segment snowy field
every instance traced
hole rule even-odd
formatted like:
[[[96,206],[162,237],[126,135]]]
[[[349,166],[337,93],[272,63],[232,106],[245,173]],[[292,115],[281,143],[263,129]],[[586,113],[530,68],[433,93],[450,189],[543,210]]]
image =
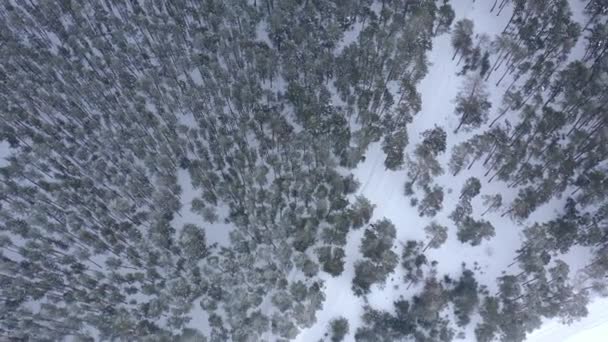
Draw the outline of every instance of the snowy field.
[[[443,210],[433,219],[439,223],[451,227],[447,242],[440,249],[431,249],[427,252],[429,260],[438,260],[437,270],[439,275],[447,274],[456,277],[461,273],[461,264],[477,269],[476,278],[479,283],[488,287],[490,293],[496,293],[496,278],[502,275],[503,270],[513,274],[518,273],[517,266],[508,267],[513,261],[515,251],[521,244],[523,226],[518,226],[506,217],[500,217],[501,212],[485,214],[484,218],[490,220],[496,228],[496,236],[474,247],[464,245],[457,240],[454,224],[447,218],[458,201],[460,189],[468,177],[478,177],[482,183],[481,194],[501,194],[507,203],[517,195],[498,180],[488,183],[480,164],[454,177],[448,172],[434,180],[447,191],[443,204]],[[432,50],[429,55],[430,66],[429,71],[417,88],[422,96],[422,109],[408,128],[410,139],[408,153],[421,141],[420,133],[437,125],[443,126],[448,133],[446,153],[440,158],[441,165],[447,165],[451,148],[469,137],[466,133],[452,134],[458,123],[458,117],[454,115],[454,99],[460,88],[463,78],[455,74],[462,68],[452,58],[453,52],[449,35],[442,35],[434,39]],[[363,195],[376,205],[372,221],[384,218],[390,219],[397,228],[397,243],[404,243],[408,240],[426,240],[423,228],[430,222],[428,218],[419,216],[415,207],[410,206],[408,197],[404,196],[403,189],[407,177],[406,170],[398,171],[386,170],[383,164],[384,156],[379,143],[371,145],[367,152],[366,160],[353,171],[361,184],[358,195]],[[360,258],[359,244],[363,235],[363,229],[350,233],[346,250],[346,263],[344,273],[335,279],[324,273],[326,299],[323,308],[317,315],[317,323],[312,327],[301,332],[296,341],[319,341],[327,330],[328,321],[342,315],[349,320],[350,332],[345,339],[354,341],[354,333],[361,323],[363,299],[354,295],[350,289],[351,281],[354,275],[354,262]],[[551,321],[529,336],[529,340],[541,342],[564,341],[608,341],[608,300],[604,299],[591,305],[588,317],[570,326]],[[454,0],[450,2],[456,13],[455,22],[463,18],[474,19],[476,34],[484,33],[493,36],[502,32],[511,14],[507,7],[499,17],[489,12],[493,1]],[[408,298],[420,291],[421,284],[406,289],[403,283],[403,268],[399,265],[382,288],[374,285],[368,299],[371,307],[392,311],[392,302],[402,296]],[[490,100],[493,104],[490,119],[497,113],[507,82],[495,87],[496,78],[500,77],[501,72],[495,72],[489,80]],[[540,221],[554,216],[563,206],[559,200],[554,200],[538,209],[526,222]],[[569,265],[585,265],[588,255],[573,252],[568,255]],[[478,218],[483,209],[480,195],[472,201],[474,215]],[[574,16],[580,18],[582,9],[578,2],[571,2]],[[475,324],[469,324],[468,339],[474,339],[473,331]],[[401,249],[395,246],[395,252],[399,254]],[[593,328],[592,336],[585,333]]]
[[[488,213],[483,217],[493,223],[497,233],[490,241],[485,240],[477,246],[464,245],[457,239],[455,226],[448,217],[459,200],[460,190],[468,177],[478,177],[482,183],[481,194],[472,200],[474,218],[480,218],[484,208],[481,195],[502,194],[504,202],[509,203],[517,194],[500,181],[489,182],[480,163],[454,176],[447,170],[433,181],[445,189],[443,210],[432,219],[420,217],[416,208],[410,205],[410,197],[404,196],[404,184],[407,179],[407,170],[391,171],[384,168],[385,155],[379,143],[373,143],[367,150],[364,161],[352,172],[362,185],[352,199],[360,195],[370,200],[375,206],[372,222],[386,217],[398,228],[394,250],[400,257],[403,244],[409,240],[427,240],[423,228],[433,221],[449,227],[447,242],[438,249],[429,249],[426,253],[427,259],[438,261],[437,270],[439,276],[448,275],[456,279],[462,272],[462,264],[475,272],[476,280],[492,294],[497,292],[496,279],[502,275],[520,273],[517,265],[511,266],[517,249],[521,246],[523,226],[553,217],[563,208],[563,199],[554,199],[539,208],[520,226],[507,217],[501,217],[501,211]],[[351,289],[355,262],[361,259],[359,247],[365,229],[350,231],[345,249],[345,270],[338,278],[321,271],[320,276],[324,281],[326,299],[321,310],[317,312],[317,322],[311,327],[301,331],[295,341],[312,342],[323,340],[329,321],[341,315],[348,320],[350,328],[345,341],[354,341],[354,333],[361,324],[362,306],[368,304],[375,308],[389,311],[393,310],[393,301],[401,297],[408,299],[421,291],[423,282],[407,288],[403,281],[404,271],[400,263],[382,286],[373,285],[371,293],[365,297],[356,297]],[[410,139],[406,152],[410,153],[421,140],[421,133],[439,124],[448,132],[446,152],[438,160],[446,168],[453,146],[469,138],[473,133],[453,133],[460,120],[454,113],[454,100],[462,85],[464,78],[457,75],[461,67],[452,58],[454,52],[447,33],[434,39],[433,47],[428,56],[431,65],[428,74],[417,87],[422,96],[422,109],[407,128]],[[528,341],[547,342],[559,341],[576,342],[608,342],[608,299],[604,298],[590,304],[588,317],[565,327],[557,321],[546,321],[542,327],[528,336]],[[511,14],[508,7],[498,16],[489,12],[494,0],[452,0],[451,4],[456,12],[455,22],[466,17],[474,20],[476,34],[486,34],[492,37],[502,32]],[[201,194],[191,186],[189,172],[181,170],[177,176],[182,190],[180,215],[171,223],[180,227],[186,223],[202,223],[202,217],[191,209],[191,201]],[[502,72],[496,72],[489,78],[488,85],[492,106],[490,121],[498,114],[503,93],[510,81],[495,85]],[[222,223],[221,219],[218,223],[206,226],[209,244],[228,245],[231,224]],[[588,262],[590,255],[574,247],[566,257],[573,273]],[[195,301],[189,326],[208,332],[207,315]],[[0,141],[0,167],[10,152],[7,143]],[[576,18],[582,18],[582,2],[576,0],[570,2]],[[465,332],[468,340],[474,340],[473,330],[478,317],[473,317]],[[220,210],[217,215],[221,218],[227,213]],[[413,196],[420,198],[420,193]]]

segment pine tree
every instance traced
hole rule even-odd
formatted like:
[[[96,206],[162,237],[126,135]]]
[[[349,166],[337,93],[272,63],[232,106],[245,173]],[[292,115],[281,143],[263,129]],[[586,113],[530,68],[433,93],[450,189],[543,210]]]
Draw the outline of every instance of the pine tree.
[[[422,251],[423,254],[428,248],[439,248],[447,239],[447,227],[440,225],[434,221],[427,225],[424,229],[426,234],[429,239],[429,241],[425,247]]]
[[[409,181],[405,184],[406,195],[411,192],[408,190],[411,188],[413,194],[413,185],[416,184],[426,192],[433,177],[437,176],[443,173],[443,169],[437,160],[437,156],[444,152],[446,148],[446,143],[447,133],[440,127],[436,126],[432,129],[427,130],[422,133],[423,141],[417,145],[414,151],[414,155],[415,159],[408,159],[408,173]]]
[[[443,188],[435,184],[432,188],[424,188],[425,195],[418,206],[418,211],[420,216],[434,217],[438,212],[442,210],[443,206],[443,201],[444,195]]]
[[[463,125],[467,129],[474,128],[478,128],[487,121],[489,109],[491,108],[491,104],[488,100],[489,95],[485,89],[485,84],[481,76],[477,75],[471,75],[466,79],[465,84],[461,91],[456,98],[456,106],[455,113],[460,117],[460,121],[454,132],[457,133]]]
[[[488,239],[492,238],[495,234],[495,230],[493,226],[490,222],[483,220],[475,220],[467,216],[463,220],[458,227],[457,235],[459,240],[464,243],[469,242],[473,246],[479,245],[483,239]]]
[[[500,194],[496,194],[492,195],[482,195],[483,202],[487,209],[482,213],[482,216],[489,212],[493,212],[498,210],[502,205],[502,195]]]
[[[465,182],[461,191],[459,199],[465,199],[470,200],[475,197],[480,193],[481,185],[481,184],[478,178],[474,177],[469,177]]]
[[[343,341],[345,336],[349,333],[349,324],[347,319],[343,317],[332,319],[329,324],[330,330],[330,340],[333,342],[339,342]]]
[[[455,17],[455,13],[451,5],[445,1],[439,8],[438,11],[437,21],[434,34],[439,35],[446,33],[450,31],[450,27]]]
[[[453,61],[460,52],[461,58],[471,53],[473,43],[472,38],[474,26],[473,21],[466,19],[461,19],[455,23],[454,28],[452,32],[451,43],[455,51],[452,59]]]
[[[460,278],[454,287],[450,292],[450,297],[454,304],[454,312],[458,319],[456,324],[459,326],[466,326],[470,321],[470,315],[479,303],[478,292],[478,284],[474,277],[474,273],[468,269],[464,269]]]
[[[396,231],[394,226],[388,219],[384,219],[373,224],[366,230],[360,246],[360,251],[365,259],[355,262],[355,276],[352,282],[352,288],[355,295],[360,296],[368,294],[372,285],[376,283],[383,283],[390,272],[392,272],[398,263],[397,256],[392,250],[393,243],[396,236]]]

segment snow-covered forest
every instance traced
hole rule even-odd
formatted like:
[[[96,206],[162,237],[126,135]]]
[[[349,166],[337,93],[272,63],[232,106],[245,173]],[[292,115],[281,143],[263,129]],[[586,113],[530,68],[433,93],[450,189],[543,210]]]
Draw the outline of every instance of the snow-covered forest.
[[[364,341],[525,341],[561,325],[576,324],[608,297],[608,0],[7,0],[0,3],[0,341]]]

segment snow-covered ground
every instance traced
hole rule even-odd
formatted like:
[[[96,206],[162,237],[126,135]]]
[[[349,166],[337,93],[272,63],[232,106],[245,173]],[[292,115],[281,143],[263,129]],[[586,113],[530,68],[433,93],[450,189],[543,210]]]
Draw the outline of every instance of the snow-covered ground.
[[[568,326],[565,326],[554,321],[547,322],[538,330],[529,335],[529,341],[536,342],[554,342],[558,341],[571,342],[604,342],[608,340],[608,298],[601,298],[591,303],[588,307],[589,311],[589,315],[585,318]]]
[[[449,238],[441,248],[426,252],[428,258],[439,262],[437,269],[439,275],[448,274],[458,278],[464,262],[471,270],[477,262],[476,278],[480,284],[486,285],[491,293],[496,293],[496,279],[502,272],[517,273],[516,266],[508,267],[513,261],[515,251],[521,244],[521,232],[523,228],[497,213],[486,214],[485,218],[494,224],[497,233],[494,238],[475,247],[464,245],[457,240],[455,227],[448,217],[458,201],[460,190],[466,179],[472,176],[478,177],[482,183],[481,194],[502,194],[504,203],[509,203],[515,196],[514,191],[497,180],[489,184],[479,164],[455,177],[448,172],[434,180],[445,189],[443,209],[433,220],[449,227]],[[429,72],[418,87],[422,97],[422,110],[407,129],[410,136],[409,152],[420,140],[420,133],[437,125],[442,126],[448,133],[447,150],[440,160],[446,166],[452,146],[467,139],[472,134],[452,134],[458,123],[458,119],[454,114],[454,100],[464,78],[456,75],[460,68],[452,58],[453,54],[449,35],[443,35],[434,39],[432,51],[428,55],[431,65]],[[404,196],[403,187],[407,178],[405,170],[395,172],[383,168],[384,155],[378,142],[370,146],[365,161],[353,172],[361,183],[358,195],[363,195],[376,205],[372,221],[385,217],[391,220],[397,228],[397,242],[393,248],[400,256],[401,244],[409,240],[425,240],[424,228],[431,220],[427,218],[420,218],[416,209],[409,204],[410,198]],[[297,341],[319,341],[327,330],[328,322],[339,315],[348,318],[351,332],[346,337],[347,341],[354,340],[354,333],[361,323],[363,298],[355,297],[351,290],[351,281],[354,275],[354,262],[361,257],[358,249],[363,231],[350,232],[346,249],[346,262],[344,274],[335,278],[325,275],[326,299],[323,309],[317,314],[317,323],[299,334]],[[542,342],[557,341],[601,341],[590,336],[603,337],[602,341],[608,340],[608,299],[591,304],[589,317],[570,326],[564,326],[555,321],[549,321],[540,329],[529,336],[529,340]],[[474,20],[476,34],[485,33],[492,37],[503,30],[511,14],[506,7],[499,17],[489,12],[493,1],[456,0],[451,2],[457,15],[454,22],[465,17]],[[371,294],[366,297],[370,305],[379,309],[392,310],[392,302],[401,296],[407,299],[420,290],[420,285],[407,289],[403,282],[403,272],[400,264],[383,287],[373,286]],[[487,81],[493,106],[490,118],[498,112],[507,81],[496,87],[496,79],[502,72],[497,72]],[[545,221],[563,207],[561,201],[555,200],[541,207],[526,222]],[[569,253],[568,264],[582,266],[588,254]],[[483,209],[480,195],[473,200],[474,216],[479,217]],[[474,340],[472,323],[468,329],[467,340]],[[592,329],[596,335],[585,335],[584,330]],[[574,8],[575,17],[580,16],[581,8]],[[572,6],[581,6],[573,1]]]
[[[509,202],[516,195],[497,180],[489,184],[479,164],[469,170],[454,177],[448,172],[434,180],[446,190],[442,210],[433,220],[450,228],[448,240],[440,249],[427,251],[429,260],[438,260],[437,273],[459,276],[462,262],[472,269],[478,263],[477,280],[494,294],[496,279],[504,271],[516,274],[517,269],[509,270],[516,249],[520,246],[522,226],[515,225],[509,218],[501,218],[499,213],[491,213],[484,216],[496,227],[496,237],[475,247],[461,244],[457,239],[454,225],[447,217],[457,203],[460,190],[466,179],[474,175],[482,181],[482,194],[502,193],[505,203]],[[419,141],[420,133],[437,125],[442,126],[448,133],[448,148],[440,160],[445,167],[449,158],[451,147],[468,138],[470,134],[451,134],[459,122],[454,113],[454,99],[460,88],[463,78],[456,75],[460,68],[452,59],[453,51],[450,45],[450,38],[448,34],[435,38],[432,50],[428,55],[431,66],[427,75],[417,87],[422,96],[422,110],[407,129],[410,136],[409,153]],[[401,244],[409,240],[426,240],[423,228],[432,220],[419,217],[417,210],[409,204],[410,198],[404,196],[403,187],[407,178],[406,170],[392,171],[384,169],[384,156],[379,143],[371,145],[366,154],[366,159],[353,172],[362,185],[357,194],[367,197],[376,207],[372,221],[384,218],[390,219],[397,228],[397,242],[394,247],[397,254],[401,254]],[[354,340],[354,333],[361,323],[362,306],[365,300],[352,294],[351,285],[354,274],[354,263],[360,258],[359,247],[364,229],[350,232],[345,250],[346,258],[345,270],[338,278],[322,273],[325,284],[326,301],[317,315],[317,323],[299,334],[295,341],[317,341],[322,338],[331,319],[340,316],[347,318],[351,327],[346,341]],[[579,342],[608,341],[608,299],[599,299],[590,305],[588,317],[569,326],[565,326],[556,321],[547,321],[543,327],[529,336],[529,341],[548,342],[558,341]],[[190,204],[195,197],[200,195],[198,190],[192,188],[189,174],[185,171],[179,171],[178,179],[183,191],[181,197],[183,206],[173,223],[177,228],[189,222],[206,227],[209,243],[227,244],[231,225],[221,222],[226,213],[219,212],[220,222],[211,225],[202,223],[204,218],[192,211]],[[476,33],[485,33],[492,36],[501,32],[511,14],[509,9],[505,9],[499,16],[488,12],[494,0],[451,0],[457,19],[468,18],[474,20]],[[403,272],[400,264],[382,287],[375,285],[367,298],[369,304],[375,308],[391,310],[393,301],[401,296],[409,298],[420,290],[420,285],[407,289],[403,282]],[[504,89],[509,82],[503,82],[500,87],[495,87],[496,79],[500,73],[495,73],[488,82],[494,114],[498,111]],[[557,199],[541,207],[529,218],[528,222],[541,221],[551,216],[562,207]],[[189,325],[204,331],[208,329],[207,316],[198,304],[194,303],[193,318]],[[587,255],[574,252],[567,257],[570,265],[583,265]],[[0,167],[5,165],[5,158],[11,153],[7,142],[0,142]],[[478,217],[483,210],[480,195],[473,200],[474,215]],[[582,3],[578,0],[571,0],[575,15],[580,16]],[[354,35],[348,35],[348,40],[353,39]],[[468,334],[467,340],[474,339]]]
[[[10,154],[10,148],[8,142],[4,141],[3,141],[1,142],[0,143],[0,167],[6,166],[8,164],[6,160],[6,159]]]
[[[190,174],[185,170],[179,170],[177,175],[178,179],[178,183],[182,189],[181,198],[182,206],[178,214],[172,222],[173,226],[180,229],[185,224],[196,224],[206,229],[207,240],[208,244],[212,244],[216,243],[219,245],[225,246],[229,244],[229,232],[233,229],[231,224],[227,224],[223,221],[227,214],[227,209],[220,207],[216,213],[219,217],[219,221],[212,224],[206,223],[203,217],[192,210],[191,203],[193,199],[201,196],[200,190],[192,187]]]

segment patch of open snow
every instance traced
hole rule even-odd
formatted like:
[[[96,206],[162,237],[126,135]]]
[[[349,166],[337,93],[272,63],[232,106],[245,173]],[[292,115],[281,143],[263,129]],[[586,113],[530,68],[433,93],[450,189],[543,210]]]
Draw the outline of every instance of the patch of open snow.
[[[7,141],[0,141],[0,167],[4,167],[8,165],[8,163],[6,159],[10,156],[10,147]]]
[[[175,216],[172,222],[173,226],[179,229],[185,224],[191,223],[196,225],[205,229],[208,246],[215,243],[222,246],[229,246],[229,234],[233,227],[231,224],[227,224],[223,221],[228,213],[227,207],[218,207],[216,212],[220,220],[212,224],[206,222],[203,217],[192,210],[191,201],[200,195],[199,190],[192,188],[190,174],[185,170],[179,170],[177,174],[178,176],[178,183],[182,189],[181,198],[181,208],[178,215]]]

